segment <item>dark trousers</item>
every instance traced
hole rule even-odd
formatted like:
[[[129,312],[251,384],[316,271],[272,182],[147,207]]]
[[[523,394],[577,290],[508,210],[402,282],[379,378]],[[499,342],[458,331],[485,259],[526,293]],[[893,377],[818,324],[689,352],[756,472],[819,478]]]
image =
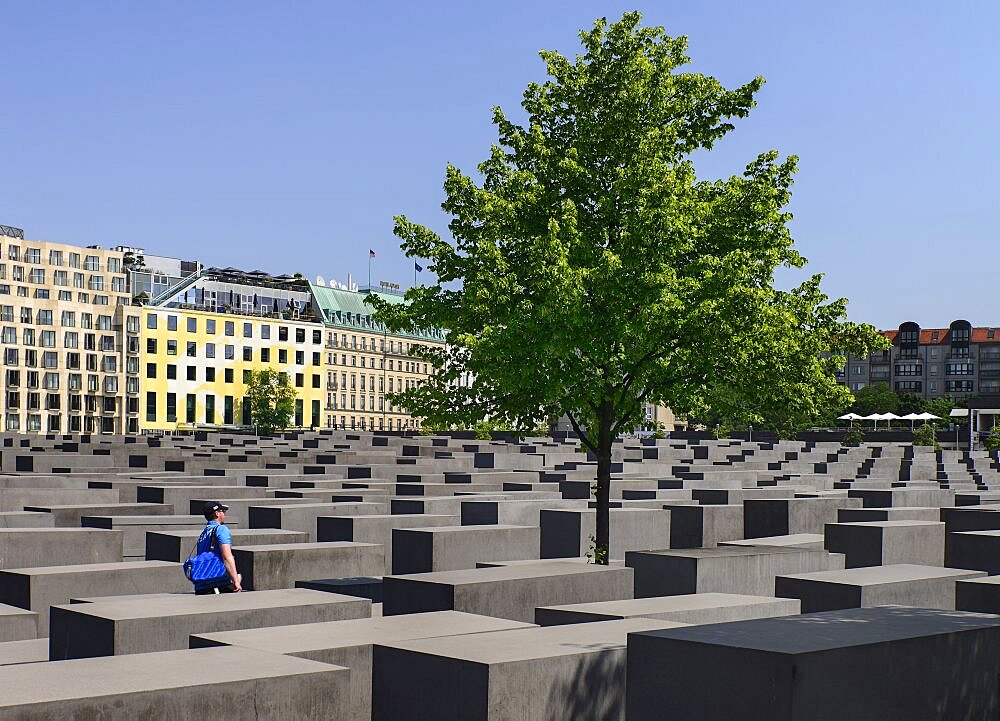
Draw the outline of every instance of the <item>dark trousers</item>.
[[[212,595],[222,593],[236,593],[234,584],[230,583],[224,586],[212,588],[196,589],[195,591],[195,595]]]

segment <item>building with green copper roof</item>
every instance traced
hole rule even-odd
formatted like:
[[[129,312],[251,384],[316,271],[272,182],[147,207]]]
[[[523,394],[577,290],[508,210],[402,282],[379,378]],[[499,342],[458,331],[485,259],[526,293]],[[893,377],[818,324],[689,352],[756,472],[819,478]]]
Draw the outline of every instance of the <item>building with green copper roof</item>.
[[[363,302],[370,292],[389,303],[406,303],[405,298],[400,294],[370,290],[357,291],[321,286],[310,283],[310,288],[321,319],[327,326],[359,332],[386,332],[385,327],[373,319],[373,308]],[[438,343],[445,343],[445,333],[440,329],[428,329],[412,332],[391,332],[391,335]]]

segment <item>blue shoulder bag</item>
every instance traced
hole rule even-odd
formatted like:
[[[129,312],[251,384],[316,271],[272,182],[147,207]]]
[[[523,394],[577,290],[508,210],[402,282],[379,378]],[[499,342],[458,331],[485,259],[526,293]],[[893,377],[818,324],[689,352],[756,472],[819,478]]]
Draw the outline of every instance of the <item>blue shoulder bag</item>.
[[[208,550],[190,557],[184,562],[183,569],[187,578],[197,586],[206,586],[223,585],[229,581],[229,575],[221,558],[215,553],[216,537],[216,528],[212,528],[210,545]]]

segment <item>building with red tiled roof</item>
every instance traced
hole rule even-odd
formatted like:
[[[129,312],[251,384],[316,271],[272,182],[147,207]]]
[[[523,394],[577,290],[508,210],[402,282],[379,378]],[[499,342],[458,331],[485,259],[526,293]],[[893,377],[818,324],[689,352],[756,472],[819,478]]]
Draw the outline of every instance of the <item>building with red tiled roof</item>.
[[[898,329],[881,331],[892,343],[891,349],[863,359],[849,357],[847,365],[838,376],[838,381],[847,385],[854,391],[876,382],[886,383],[894,390],[901,393],[913,393],[928,399],[944,396],[963,397],[971,395],[982,396],[1000,396],[1000,327],[973,327],[967,320],[956,320],[947,328],[921,328],[916,322],[904,322]]]

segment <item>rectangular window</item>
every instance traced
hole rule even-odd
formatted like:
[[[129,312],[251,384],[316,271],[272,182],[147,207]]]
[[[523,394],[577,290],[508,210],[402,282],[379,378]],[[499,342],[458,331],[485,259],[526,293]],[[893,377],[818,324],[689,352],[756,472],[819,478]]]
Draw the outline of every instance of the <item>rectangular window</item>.
[[[252,347],[248,346],[244,346],[242,350],[242,356],[244,361],[248,362],[252,362]]]
[[[157,316],[154,312],[147,315],[147,329],[157,329]]]
[[[177,366],[174,364],[168,364],[166,367],[166,375],[167,379],[174,380],[177,378]]]
[[[295,365],[304,365],[304,351],[295,351]]]
[[[206,343],[205,348],[206,358],[215,358],[215,343]]]
[[[246,322],[243,326],[243,337],[248,338],[253,338],[252,327],[252,323]]]
[[[261,339],[270,339],[270,326],[266,324],[261,326]]]
[[[234,397],[232,396],[224,396],[224,415],[223,422],[228,425],[233,425]]]
[[[167,341],[167,355],[176,356],[177,354],[177,340],[171,339]]]
[[[177,315],[167,315],[167,327],[168,331],[177,331]]]
[[[232,345],[224,345],[224,358],[227,360],[235,360],[235,347]]]
[[[278,354],[278,362],[281,364],[287,364],[288,355],[286,349],[279,349]]]
[[[205,371],[206,375],[206,382],[214,382],[216,377],[216,369],[213,367],[206,367]]]
[[[146,397],[146,420],[153,422],[157,421],[156,404],[156,392],[147,392]]]
[[[186,345],[186,355],[189,357],[196,357],[197,353],[197,346],[196,342],[188,341]]]
[[[196,395],[190,393],[186,395],[186,423],[194,423],[196,420]]]
[[[216,332],[216,321],[213,319],[206,319],[206,333],[213,336]]]
[[[225,321],[224,327],[226,336],[235,336],[235,323],[231,321]]]
[[[197,318],[189,317],[186,323],[187,331],[190,333],[197,333]]]
[[[224,383],[234,383],[234,372],[232,368],[225,368],[224,371]]]
[[[176,393],[166,393],[166,408],[167,422],[176,422],[177,418],[176,397]]]
[[[205,399],[205,422],[209,424],[216,424],[215,409],[215,396],[212,394],[208,394]]]
[[[196,373],[197,373],[197,366],[186,366],[186,377],[188,381],[196,381],[197,379]]]
[[[304,387],[304,374],[300,373],[295,373],[295,387],[300,388]]]
[[[295,339],[296,343],[305,343],[305,328],[295,328]]]
[[[288,341],[288,330],[287,326],[279,326],[278,331],[278,337],[279,341]]]
[[[270,363],[270,350],[267,348],[262,348],[260,352],[261,352],[261,363]]]
[[[147,354],[157,354],[157,339],[153,338],[147,338]]]

